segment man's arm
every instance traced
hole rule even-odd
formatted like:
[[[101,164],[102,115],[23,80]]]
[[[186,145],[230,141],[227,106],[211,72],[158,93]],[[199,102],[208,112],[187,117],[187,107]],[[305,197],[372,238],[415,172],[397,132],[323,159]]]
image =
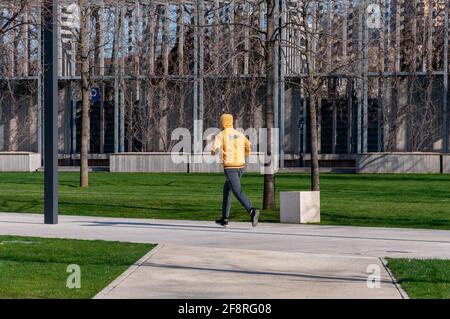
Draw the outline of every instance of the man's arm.
[[[222,134],[220,133],[214,137],[214,142],[213,140],[211,151],[211,155],[215,156],[217,152],[217,150],[221,148],[222,144]]]
[[[245,137],[245,157],[248,158],[251,154],[251,144],[248,138],[249,137]]]

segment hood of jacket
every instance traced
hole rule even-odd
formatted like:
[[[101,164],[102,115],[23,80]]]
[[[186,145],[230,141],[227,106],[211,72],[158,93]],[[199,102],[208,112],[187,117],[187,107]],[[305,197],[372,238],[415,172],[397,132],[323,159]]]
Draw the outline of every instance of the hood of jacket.
[[[221,129],[229,128],[233,128],[233,116],[230,114],[223,114],[220,119],[220,123]]]

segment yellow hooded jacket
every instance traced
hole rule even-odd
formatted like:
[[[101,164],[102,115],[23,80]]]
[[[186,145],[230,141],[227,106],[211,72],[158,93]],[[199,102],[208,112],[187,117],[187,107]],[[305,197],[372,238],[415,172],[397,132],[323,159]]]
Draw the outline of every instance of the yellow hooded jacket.
[[[229,114],[223,114],[220,119],[221,131],[215,138],[211,152],[212,155],[216,155],[216,151],[219,150],[221,154],[221,158],[224,168],[242,168],[246,166],[246,158],[250,156],[251,150],[251,144],[244,134],[238,131],[233,128],[233,116]]]

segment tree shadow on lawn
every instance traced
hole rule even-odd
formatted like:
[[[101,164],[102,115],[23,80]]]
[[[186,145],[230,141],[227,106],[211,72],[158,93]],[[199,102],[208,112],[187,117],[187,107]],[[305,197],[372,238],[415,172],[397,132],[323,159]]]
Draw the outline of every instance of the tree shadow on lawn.
[[[43,206],[44,200],[27,200],[23,199],[19,200],[14,200],[9,199],[5,200],[0,200],[0,211],[7,212],[29,212],[31,213],[40,212],[40,210]]]
[[[160,212],[175,213],[179,213],[179,210],[175,210],[175,208],[166,208],[146,206],[138,206],[126,204],[116,204],[94,203],[88,203],[84,202],[76,203],[74,202],[60,201],[60,206],[87,206],[94,207],[98,208],[105,207],[105,209],[112,208],[122,209],[143,210],[147,212],[157,211]],[[183,206],[183,211],[192,212],[199,212],[197,207],[197,211],[194,207],[189,209],[189,205]]]
[[[1,256],[0,261],[5,261],[23,263],[54,264],[62,264],[63,266],[67,264],[79,262],[78,257],[63,258],[61,259],[57,257],[53,258],[50,258],[46,256],[42,257],[38,256],[32,256],[26,257],[22,256],[18,257],[12,256]],[[90,260],[90,261],[82,263],[82,266],[93,265],[98,265],[119,266],[125,266],[127,267],[131,265],[128,262],[124,261],[116,261],[114,262],[110,260],[104,260],[96,261]]]

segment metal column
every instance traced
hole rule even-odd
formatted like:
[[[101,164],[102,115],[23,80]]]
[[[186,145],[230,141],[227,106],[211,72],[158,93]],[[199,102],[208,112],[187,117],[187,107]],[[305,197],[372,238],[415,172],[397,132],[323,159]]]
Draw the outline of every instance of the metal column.
[[[274,79],[273,98],[274,108],[274,121],[273,125],[275,130],[280,128],[279,115],[279,98],[280,94],[279,90],[280,86],[279,77],[280,79],[279,73],[280,67],[279,62],[280,64],[280,54],[279,49],[280,51],[279,35],[275,37],[279,40],[274,42],[274,63],[273,67]],[[274,7],[274,28],[275,34],[279,27],[280,19],[279,21],[280,15],[280,4],[278,0],[275,0]],[[277,149],[272,150],[278,153],[275,155],[279,155],[279,148]]]
[[[336,154],[337,150],[337,103],[336,99],[337,91],[337,80],[336,78],[332,78],[328,80],[331,82],[331,86],[333,90],[332,93],[332,154]],[[330,83],[327,84],[330,86]]]
[[[119,152],[121,153],[125,152],[125,105],[124,74],[124,63],[122,60],[120,68],[121,69],[120,74],[120,81],[119,88],[120,86],[119,111]]]
[[[44,81],[44,123],[45,127],[44,134],[44,166],[45,170],[44,181],[44,211],[45,217],[44,219],[46,224],[58,224],[58,145],[57,141],[58,127],[57,121],[58,111],[58,96],[57,73],[58,57],[57,53],[58,48],[57,43],[58,39],[57,30],[57,1],[53,0],[44,0],[43,7],[43,61],[44,71],[43,75]]]
[[[99,21],[97,21],[99,28],[99,43],[101,47],[99,49],[98,64],[99,62],[99,74],[102,78],[102,82],[100,86],[100,94],[101,98],[100,103],[100,153],[104,154],[105,138],[105,95],[106,91],[105,86],[105,81],[104,77],[105,73],[105,59],[104,61],[105,54],[105,50],[104,46],[105,40],[105,35],[102,31],[105,26],[105,5],[103,1],[99,3],[100,5],[98,13],[98,17]]]
[[[198,44],[199,48],[198,53],[199,54],[198,69],[198,132],[199,152],[201,153],[203,150],[203,132],[204,110],[204,94],[203,90],[204,86],[204,81],[203,77],[204,73],[204,28],[205,23],[204,18],[204,5],[203,0],[198,0],[198,24],[199,22],[198,37],[199,37]]]
[[[444,40],[444,79],[443,84],[444,88],[443,97],[443,143],[442,152],[447,154],[449,146],[449,134],[448,101],[448,58],[449,40],[448,35],[449,37],[449,1],[445,1],[446,5],[445,4]]]
[[[37,152],[43,157],[43,142],[42,138],[43,134],[43,129],[42,122],[43,124],[42,99],[43,101],[42,92],[42,47],[42,34],[43,30],[42,25],[42,18],[43,20],[42,13],[43,9],[42,6],[38,12],[38,21],[41,22],[37,24],[38,32],[37,30],[38,45],[37,47],[39,63],[37,63],[37,131]]]
[[[125,74],[125,45],[124,40],[125,42],[124,28],[127,11],[127,6],[126,8],[124,2],[120,12],[121,18],[120,30],[119,35],[119,50],[120,54],[119,61],[119,129],[119,153],[125,152],[125,78],[124,80]]]
[[[307,144],[308,124],[308,97],[305,91],[302,88],[301,96],[303,96],[303,101],[302,99],[303,107],[303,128],[302,126],[303,131],[302,152],[302,166],[306,168],[306,161],[305,157],[307,153],[308,149],[307,148]]]
[[[363,59],[365,58],[360,58],[358,62],[359,66],[359,70],[360,79],[357,79],[357,98],[358,102],[357,111],[357,153],[360,154],[363,152],[362,147],[362,115],[363,93],[363,80],[361,79],[363,74]],[[362,52],[364,48],[363,47],[363,35],[364,11],[363,13],[364,7],[364,3],[362,3],[359,8],[359,12],[358,13],[359,17],[358,26],[358,52]]]
[[[368,28],[368,1],[366,0],[363,3],[363,8],[364,12],[363,17],[363,25],[364,29],[363,42],[363,88],[362,115],[363,117],[362,122],[362,152],[367,154],[368,150],[368,44],[369,46],[368,39],[369,35]]]
[[[199,85],[198,72],[198,36],[197,38],[198,32],[199,17],[198,8],[198,0],[195,6],[194,25],[194,35],[193,39],[194,55],[193,57],[194,59],[193,74],[194,72],[193,95],[193,145],[192,152],[194,153],[198,152],[198,134],[199,136],[198,127],[198,89]]]
[[[377,150],[378,152],[382,152],[383,148],[382,141],[382,124],[381,126],[382,120],[382,115],[383,117],[382,110],[382,100],[383,102],[382,96],[383,92],[381,87],[384,82],[383,80],[378,79],[377,92]]]
[[[121,34],[121,15],[122,11],[121,4],[117,3],[115,10],[115,21],[116,23],[114,37],[114,67],[115,65],[114,74],[114,153],[119,153],[119,97],[120,99],[119,92],[119,51],[122,46],[118,44],[121,40],[120,32]]]
[[[280,163],[280,168],[284,168],[284,157],[285,151],[284,147],[285,131],[285,83],[286,61],[285,53],[283,50],[282,44],[286,37],[286,29],[284,26],[287,19],[286,14],[287,16],[286,0],[281,0],[281,9],[280,22],[282,27],[280,32],[279,51],[279,90],[279,123],[280,131],[279,135]]]
[[[384,117],[385,107],[384,103],[386,102],[385,96],[386,96],[386,79],[383,75],[379,80],[378,91],[378,152],[381,152],[385,150],[384,143],[384,132],[385,128]],[[385,69],[385,37],[386,23],[385,19],[386,15],[386,0],[380,0],[380,39],[379,43],[380,53],[380,69],[382,74],[384,75]],[[417,71],[416,67],[413,71]]]
[[[347,78],[347,82],[348,108],[348,119],[347,140],[347,153],[351,155],[354,151],[353,142],[354,131],[353,120],[353,111],[354,113],[353,104],[353,79],[351,78]]]
[[[77,106],[75,94],[75,90],[76,82],[71,80],[69,84],[70,86],[70,90],[71,112],[71,162],[73,158],[72,156],[76,153],[77,149],[77,138],[76,134],[77,130],[76,124]],[[76,41],[74,35],[71,41],[71,75],[74,76],[76,75]]]
[[[114,86],[114,153],[118,153],[119,151],[119,92],[118,77],[118,73],[119,72],[115,71]]]

